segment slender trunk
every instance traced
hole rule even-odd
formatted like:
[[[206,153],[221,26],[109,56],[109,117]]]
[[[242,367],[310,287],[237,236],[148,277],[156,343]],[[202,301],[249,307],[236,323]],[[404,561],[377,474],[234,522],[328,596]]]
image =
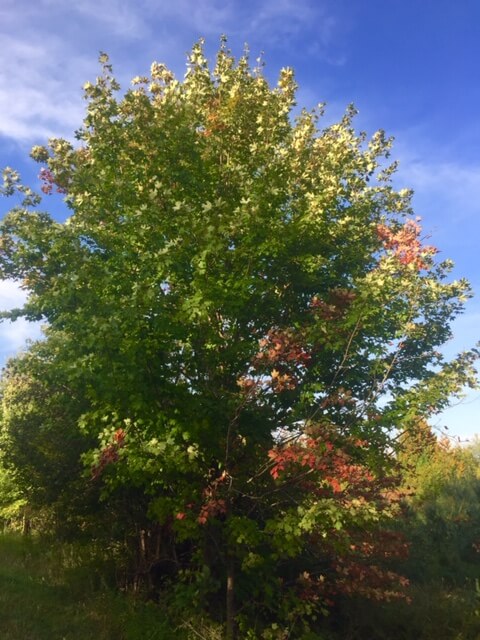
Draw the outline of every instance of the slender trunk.
[[[235,640],[235,613],[234,590],[234,560],[232,556],[227,556],[227,574],[226,597],[226,640]]]
[[[31,523],[29,517],[27,516],[26,509],[23,514],[22,525],[22,533],[23,535],[27,535],[30,533],[31,529]]]
[[[142,567],[146,564],[147,558],[146,532],[144,529],[141,529],[139,535],[139,543],[140,559],[140,563]]]

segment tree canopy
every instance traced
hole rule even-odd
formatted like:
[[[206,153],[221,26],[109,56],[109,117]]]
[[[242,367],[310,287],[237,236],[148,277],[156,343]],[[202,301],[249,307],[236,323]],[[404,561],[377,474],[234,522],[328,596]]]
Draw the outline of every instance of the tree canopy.
[[[190,603],[226,619],[228,636],[280,638],[285,629],[305,630],[341,596],[356,594],[379,599],[402,597],[406,581],[388,568],[388,558],[405,553],[405,545],[387,524],[401,509],[395,476],[395,445],[398,435],[439,411],[467,384],[474,384],[475,349],[446,362],[439,348],[451,337],[451,323],[471,293],[467,282],[448,280],[452,262],[437,260],[437,250],[426,243],[411,207],[411,191],[395,189],[391,180],[397,165],[388,163],[392,142],[381,130],[369,138],[354,129],[355,109],[350,106],[339,123],[321,128],[323,109],[298,111],[293,71],[282,68],[276,86],[270,86],[261,68],[252,68],[246,55],[236,61],[223,41],[212,69],[200,42],[192,48],[183,81],[157,62],[122,95],[106,54],[101,55],[102,74],[84,87],[87,109],[74,143],[58,138],[33,148],[45,197],[55,191],[63,194],[71,215],[62,223],[37,210],[40,200],[11,169],[4,172],[4,195],[20,191],[25,201],[6,215],[0,226],[0,276],[19,281],[29,294],[25,306],[4,316],[45,320],[45,338],[9,364],[3,380],[2,445],[19,468],[29,451],[25,486],[33,480],[43,501],[60,499],[58,480],[65,476],[75,493],[82,484],[106,499],[122,494],[139,506],[141,560],[137,573],[147,573],[167,559],[176,565],[169,579]],[[224,592],[226,605],[212,605]]]

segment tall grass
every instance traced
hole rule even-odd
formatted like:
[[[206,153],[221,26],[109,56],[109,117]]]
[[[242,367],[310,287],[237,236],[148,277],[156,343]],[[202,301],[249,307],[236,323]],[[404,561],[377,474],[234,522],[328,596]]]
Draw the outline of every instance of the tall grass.
[[[115,574],[105,555],[93,545],[51,543],[41,538],[11,534],[0,534],[0,640],[125,640],[221,640],[224,636],[221,625],[195,615],[175,602],[149,602],[118,591],[115,587]],[[431,585],[415,586],[412,590],[412,603],[371,604],[353,600],[341,611],[325,620],[324,630],[319,634],[309,634],[308,639],[355,640],[480,640],[480,584],[473,584],[462,589],[452,589]]]
[[[182,637],[181,630],[176,630],[169,624],[160,606],[139,601],[115,591],[101,574],[106,570],[104,566],[98,571],[93,567],[91,549],[70,545],[54,545],[38,539],[3,533],[0,537],[0,639],[5,640],[84,640],[91,638],[102,640],[165,640]]]

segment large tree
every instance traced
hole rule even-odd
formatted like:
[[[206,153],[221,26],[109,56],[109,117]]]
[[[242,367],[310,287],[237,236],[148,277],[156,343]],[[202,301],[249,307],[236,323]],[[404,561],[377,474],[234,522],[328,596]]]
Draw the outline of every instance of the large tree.
[[[102,75],[84,87],[88,110],[76,144],[57,138],[31,152],[40,164],[43,193],[62,192],[71,214],[62,224],[35,209],[37,199],[10,169],[5,174],[4,194],[22,190],[26,205],[11,211],[0,226],[0,276],[21,281],[30,295],[24,307],[12,313],[48,322],[44,346],[28,356],[51,368],[64,389],[73,431],[99,443],[82,456],[94,482],[113,492],[119,487],[134,487],[146,496],[155,539],[142,528],[144,571],[168,557],[182,568],[177,578],[201,606],[218,605],[218,593],[226,592],[227,637],[235,635],[234,620],[247,633],[280,638],[287,627],[295,635],[340,592],[391,598],[403,591],[401,581],[382,564],[387,556],[404,549],[383,523],[398,509],[392,488],[392,454],[396,434],[444,407],[450,395],[473,381],[474,351],[446,363],[438,349],[451,336],[450,325],[470,293],[466,281],[449,281],[450,261],[437,262],[435,248],[424,244],[418,219],[412,219],[410,191],[393,189],[391,178],[396,166],[387,163],[392,141],[379,131],[370,138],[355,132],[351,107],[339,123],[321,129],[322,109],[297,112],[293,71],[282,68],[276,87],[271,88],[261,68],[251,68],[247,55],[236,61],[223,43],[211,70],[200,42],[192,48],[183,82],[162,64],[153,63],[149,77],[134,78],[133,88],[121,95],[106,55],[101,55]],[[8,405],[12,381],[7,374],[4,404]],[[15,419],[4,421],[4,431],[14,430]],[[52,402],[63,392],[57,384]]]

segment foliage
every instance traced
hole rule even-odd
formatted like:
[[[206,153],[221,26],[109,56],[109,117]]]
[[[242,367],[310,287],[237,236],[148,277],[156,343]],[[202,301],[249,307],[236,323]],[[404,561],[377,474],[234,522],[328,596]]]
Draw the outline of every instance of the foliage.
[[[19,280],[30,294],[24,307],[6,316],[47,320],[45,340],[11,365],[4,381],[2,435],[7,458],[24,478],[35,477],[44,502],[56,500],[64,488],[55,481],[66,473],[67,487],[92,487],[124,515],[134,502],[134,512],[119,521],[137,559],[137,573],[162,588],[173,583],[176,600],[227,622],[227,637],[234,636],[234,618],[244,637],[304,637],[341,594],[385,600],[405,596],[405,581],[388,566],[406,550],[401,537],[388,531],[388,521],[400,514],[393,452],[395,432],[444,408],[449,396],[474,383],[474,349],[447,363],[437,348],[451,336],[450,324],[471,292],[466,281],[449,281],[450,261],[436,262],[436,249],[424,244],[418,219],[411,220],[410,191],[394,191],[390,179],[396,165],[385,165],[392,143],[381,131],[368,138],[355,132],[352,107],[338,124],[320,130],[321,109],[292,118],[296,86],[291,69],[281,70],[277,86],[271,89],[260,68],[251,68],[246,55],[236,62],[223,42],[211,71],[199,42],[192,50],[183,82],[162,65],[154,62],[149,78],[138,77],[122,98],[107,57],[101,54],[102,76],[84,86],[88,110],[75,144],[57,138],[31,152],[40,164],[43,194],[62,193],[72,214],[63,224],[32,208],[38,201],[11,170],[5,174],[5,195],[19,189],[28,200],[7,215],[0,228],[0,276]],[[80,458],[88,471],[78,471]]]
[[[480,490],[480,468],[472,447],[452,447],[447,438],[438,440],[430,438],[429,445],[414,452],[410,442],[406,441],[402,457],[407,454],[404,483],[408,484],[411,494],[408,516],[404,525],[412,542],[412,551],[407,570],[416,581],[422,583],[448,584],[452,587],[462,588],[467,584],[473,594],[474,580],[478,577],[480,569],[480,508],[479,504]]]
[[[24,515],[27,501],[23,496],[17,483],[14,473],[10,472],[2,466],[0,466],[0,522],[4,528],[12,526],[19,523],[20,518]]]
[[[29,495],[30,503],[51,504],[59,500],[61,495],[68,489],[72,478],[79,474],[81,467],[79,457],[82,450],[86,446],[75,425],[81,412],[76,394],[62,383],[59,375],[51,367],[45,366],[42,360],[46,345],[39,342],[26,357],[11,362],[4,374],[2,424],[2,449],[6,452],[5,463],[16,470],[16,485]]]
[[[403,533],[409,545],[409,555],[394,566],[411,580],[409,592],[411,602],[382,603],[378,606],[366,605],[357,599],[342,604],[335,618],[335,630],[339,637],[374,640],[422,638],[426,640],[437,638],[448,640],[475,640],[480,634],[478,579],[480,564],[478,537],[480,526],[479,496],[480,492],[480,475],[475,443],[467,447],[452,446],[446,437],[437,438],[426,423],[420,420],[402,435],[398,458],[401,463],[404,488],[407,495],[404,517],[398,521],[397,526]]]

